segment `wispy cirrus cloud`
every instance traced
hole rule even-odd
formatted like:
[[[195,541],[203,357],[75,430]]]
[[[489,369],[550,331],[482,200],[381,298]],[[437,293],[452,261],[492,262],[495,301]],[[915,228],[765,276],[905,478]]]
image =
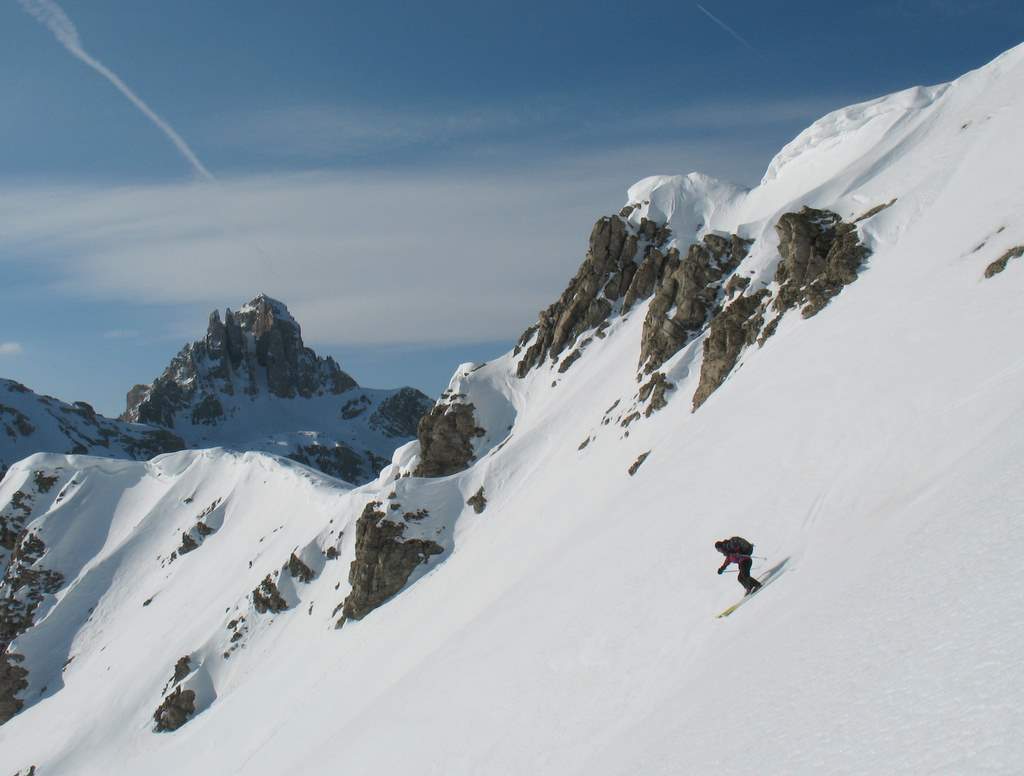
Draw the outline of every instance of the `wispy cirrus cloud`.
[[[833,94],[789,97],[738,96],[731,100],[667,101],[643,110],[598,115],[556,99],[514,109],[503,107],[482,107],[470,110],[390,111],[374,108],[320,104],[284,106],[223,115],[208,122],[202,135],[207,145],[250,152],[260,157],[293,161],[300,158],[318,164],[336,158],[385,156],[398,150],[451,150],[466,157],[478,157],[481,152],[496,158],[523,154],[527,148],[536,156],[547,152],[560,155],[581,145],[610,147],[670,139],[680,141],[711,131],[747,133],[754,129],[793,125],[794,132],[825,113],[859,99],[863,95]]]
[[[262,291],[280,297],[294,310],[310,342],[342,346],[423,343],[444,344],[505,340],[515,337],[561,290],[582,259],[593,220],[621,208],[627,186],[646,175],[700,171],[744,184],[756,183],[773,153],[811,120],[843,103],[843,96],[821,98],[679,103],[632,115],[614,115],[595,123],[566,121],[557,110],[521,111],[513,130],[496,142],[489,127],[506,121],[500,111],[382,118],[381,114],[326,108],[267,111],[261,120],[235,119],[223,127],[224,141],[316,158],[346,148],[438,143],[460,134],[459,150],[472,164],[424,165],[392,169],[384,165],[311,173],[272,173],[222,178],[216,187],[191,182],[119,186],[82,182],[0,185],[0,262],[51,269],[46,294],[105,301],[190,306],[186,327],[196,327],[194,307],[236,305]],[[532,131],[542,133],[545,143],[516,140]],[[201,334],[194,328],[174,332],[181,339]],[[110,330],[106,338],[127,338],[127,332]],[[382,125],[393,128],[381,137],[374,132]]]
[[[621,208],[628,185],[646,174],[720,168],[749,174],[763,168],[766,153],[762,148],[722,148],[713,142],[670,147],[634,145],[618,150],[508,170],[465,173],[454,171],[280,174],[224,179],[216,187],[192,183],[120,186],[80,183],[0,186],[0,266],[30,265],[48,281],[47,296],[165,305],[201,305],[209,309],[240,304],[261,291],[279,297],[291,307],[311,342],[338,346],[401,343],[442,344],[505,340],[516,337],[561,290],[584,256],[594,219]],[[192,312],[190,337],[202,334]]]
[[[0,342],[0,356],[14,356],[22,354],[24,350],[23,346],[17,342]]]
[[[134,339],[140,337],[140,332],[133,329],[113,329],[104,332],[102,335],[104,339],[113,340],[119,340]]]

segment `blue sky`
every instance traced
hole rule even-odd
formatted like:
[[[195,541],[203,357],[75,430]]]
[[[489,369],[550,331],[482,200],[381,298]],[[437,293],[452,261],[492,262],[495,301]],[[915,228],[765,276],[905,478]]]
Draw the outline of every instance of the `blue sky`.
[[[806,125],[828,110],[912,85],[949,80],[1022,41],[1024,4],[1014,0],[866,2],[690,2],[404,3],[68,0],[62,3],[89,54],[111,69],[178,132],[218,180],[202,184],[167,137],[105,79],[74,57],[15,0],[0,2],[0,272],[0,374],[68,400],[87,400],[106,413],[119,413],[128,387],[155,378],[184,341],[201,336],[210,309],[238,306],[262,290],[288,303],[313,348],[334,355],[365,385],[413,384],[436,395],[458,363],[498,355],[561,290],[581,260],[592,220],[619,207],[631,182],[650,174],[698,171],[754,185],[773,154]]]

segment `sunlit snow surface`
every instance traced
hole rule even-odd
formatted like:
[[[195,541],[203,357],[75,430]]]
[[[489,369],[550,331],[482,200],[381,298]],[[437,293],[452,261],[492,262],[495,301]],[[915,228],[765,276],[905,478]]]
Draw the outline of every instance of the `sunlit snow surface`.
[[[33,525],[50,549],[41,564],[68,576],[38,625],[16,642],[31,670],[26,710],[0,729],[0,773],[37,765],[41,774],[390,774],[1019,773],[1024,756],[1021,665],[1024,514],[1024,259],[986,280],[985,266],[1024,239],[1024,49],[1018,48],[946,87],[912,90],[831,114],[800,135],[773,161],[761,186],[748,193],[701,176],[647,179],[630,190],[630,199],[669,217],[683,247],[701,230],[737,231],[758,241],[738,271],[767,284],[778,260],[773,225],[779,214],[807,205],[833,209],[847,220],[896,197],[895,204],[860,225],[873,253],[859,279],[810,321],[791,313],[763,348],[747,350],[737,370],[696,414],[689,410],[700,367],[700,339],[663,367],[677,387],[665,409],[628,427],[601,423],[612,402],[632,400],[645,305],[620,318],[564,376],[545,366],[519,381],[511,354],[476,370],[460,366],[451,388],[479,407],[478,462],[465,472],[443,479],[395,478],[416,464],[417,442],[400,449],[379,482],[354,490],[282,458],[211,450],[168,455],[146,464],[40,455],[16,465],[0,487],[0,504],[42,468],[61,467],[61,485],[34,503]],[[404,592],[362,620],[335,631],[332,611],[347,593],[356,519],[367,502],[393,493],[404,510],[427,508],[431,515],[407,535],[433,536],[445,547]],[[788,558],[785,574],[727,620],[713,617],[742,592],[732,576],[718,576],[714,540],[737,533],[754,540],[763,570]],[[196,690],[203,711],[176,733],[154,734],[151,718],[178,658],[188,654],[197,668],[182,684]],[[197,514],[220,497],[220,526],[197,550],[166,562]],[[247,594],[274,571],[291,608],[277,615],[255,613]],[[293,580],[283,568],[295,551],[320,575],[308,585]],[[249,628],[232,652],[228,623],[242,614]],[[481,515],[463,503],[483,484],[489,504]],[[626,468],[648,449],[653,452],[632,478]]]

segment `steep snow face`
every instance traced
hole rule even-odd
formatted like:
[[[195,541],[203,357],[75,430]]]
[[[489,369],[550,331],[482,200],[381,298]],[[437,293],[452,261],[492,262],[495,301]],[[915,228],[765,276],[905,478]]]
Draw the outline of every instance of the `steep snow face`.
[[[1024,326],[1024,183],[1018,130],[1024,120],[1024,48],[950,84],[840,111],[785,151],[759,188],[706,203],[689,200],[719,189],[694,177],[648,180],[630,193],[629,228],[657,232],[632,219],[675,218],[678,270],[695,239],[730,233],[746,248],[713,265],[728,274],[705,286],[709,312],[650,375],[639,358],[659,290],[628,308],[609,303],[601,324],[578,335],[576,360],[546,358],[518,376],[523,347],[485,365],[462,365],[442,400],[432,444],[469,445],[464,466],[443,477],[417,478],[426,439],[400,447],[378,479],[352,491],[288,461],[257,454],[176,453],[147,465],[42,456],[15,465],[0,487],[0,502],[23,523],[4,591],[5,600],[24,601],[26,566],[38,601],[29,627],[9,644],[7,678],[22,670],[21,711],[0,728],[0,767],[58,773],[319,773],[336,766],[357,773],[517,774],[834,773],[1016,773],[1024,753],[1018,649],[1024,589],[1012,582],[1024,533],[1024,365],[1019,342]],[[849,283],[822,287],[810,319],[775,301],[795,298],[794,273],[829,258],[814,253],[845,238],[871,250]],[[727,620],[714,617],[743,592],[731,576],[716,576],[714,541],[737,533],[755,542],[756,574],[776,569],[776,581]],[[746,299],[765,306],[763,347],[728,329],[736,361],[695,412],[692,407],[722,322]],[[184,727],[156,734],[154,712],[172,696],[182,701]],[[340,608],[356,588],[375,608]]]
[[[222,321],[218,311],[211,313],[205,339],[185,345],[154,384],[135,386],[129,393],[125,419],[164,427],[183,437],[191,447],[229,446],[240,450],[257,450],[286,455],[354,483],[370,480],[389,460],[395,448],[414,437],[418,420],[432,403],[424,394],[410,387],[388,390],[362,388],[329,357],[323,359],[303,344],[300,326],[283,303],[262,294],[233,312],[228,308]]]
[[[146,459],[161,453],[182,449],[185,445],[180,438],[164,429],[110,419],[98,414],[86,403],[67,404],[52,397],[39,395],[17,382],[0,378],[0,477],[14,462],[39,451],[101,455],[137,459]]]

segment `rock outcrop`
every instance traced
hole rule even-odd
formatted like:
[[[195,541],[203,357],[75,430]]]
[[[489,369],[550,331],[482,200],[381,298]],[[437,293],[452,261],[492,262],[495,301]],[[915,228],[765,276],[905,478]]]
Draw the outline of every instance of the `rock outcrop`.
[[[362,483],[374,478],[379,471],[391,461],[378,455],[371,450],[364,450],[361,454],[345,443],[337,441],[329,445],[315,443],[307,445],[299,445],[286,457],[351,483]]]
[[[703,359],[699,383],[693,398],[693,410],[698,409],[723,382],[736,365],[743,350],[755,342],[762,344],[774,333],[783,315],[790,309],[800,309],[803,317],[808,318],[817,314],[848,285],[856,280],[860,269],[870,251],[861,243],[856,224],[844,222],[835,212],[804,207],[799,213],[783,213],[775,227],[780,240],[779,249],[780,259],[774,279],[779,288],[773,296],[767,288],[746,296],[743,292],[748,283],[736,284],[728,288],[727,299],[739,292],[710,322],[703,348]],[[860,220],[881,211],[887,205],[868,211]],[[770,310],[777,314],[766,322]]]
[[[314,579],[315,575],[312,569],[308,566],[294,553],[291,553],[287,566],[290,576],[302,583],[309,583]]]
[[[670,230],[644,218],[637,227],[618,215],[600,218],[592,229],[587,254],[576,275],[556,302],[541,312],[538,324],[528,329],[520,339],[516,352],[525,351],[517,366],[518,377],[524,377],[532,369],[548,359],[557,360],[562,352],[573,345],[582,333],[598,326],[608,318],[616,307],[627,307],[651,293],[667,262],[676,255],[670,250],[666,256],[660,249],[671,238]],[[570,366],[575,357],[564,366]]]
[[[350,566],[349,581],[352,587],[344,602],[338,628],[347,620],[359,620],[403,588],[416,566],[428,561],[431,556],[442,553],[443,549],[438,543],[424,539],[404,539],[406,524],[388,520],[380,502],[369,502],[356,523],[355,557]]]
[[[413,476],[428,477],[437,477],[449,475],[464,470],[475,458],[472,440],[485,434],[485,430],[477,426],[474,415],[474,405],[453,401],[439,401],[430,412],[421,418],[418,425],[417,434],[420,444],[420,461]]]
[[[134,386],[127,394],[127,408],[121,419],[173,428],[182,421],[181,412],[186,411],[193,424],[217,424],[225,414],[218,396],[242,394],[256,396],[264,392],[280,398],[310,397],[342,393],[357,386],[356,381],[342,371],[332,357],[321,358],[303,344],[299,325],[281,302],[261,294],[235,313],[228,309],[222,322],[218,310],[211,313],[205,338],[187,345],[175,356],[170,365],[150,386]]]
[[[171,732],[180,728],[195,714],[195,692],[191,690],[183,690],[179,685],[171,694],[166,697],[154,712],[153,717],[156,723],[155,732]]]
[[[16,696],[28,686],[28,671],[21,665],[25,657],[11,651],[11,643],[33,625],[35,613],[46,596],[55,593],[62,586],[64,579],[60,573],[43,567],[41,562],[46,550],[44,542],[33,532],[24,528],[32,514],[33,494],[18,490],[0,515],[0,567],[4,572],[0,585],[0,726],[7,721],[23,707],[23,701]],[[57,479],[37,470],[33,480],[36,493],[48,493]]]
[[[22,531],[16,542],[0,587],[0,653],[4,652],[15,638],[32,626],[34,614],[46,595],[55,593],[63,583],[63,576],[58,572],[44,568],[40,563],[46,549],[42,540],[31,531]]]
[[[413,388],[406,387],[397,390],[394,394],[382,401],[369,419],[369,426],[379,430],[386,436],[395,438],[416,436],[420,419],[432,408],[433,402],[422,392]]]
[[[1024,256],[1024,246],[1016,246],[1009,249],[997,259],[988,265],[984,273],[985,278],[991,278],[995,275],[1004,271],[1011,259]]]
[[[743,349],[755,341],[763,323],[762,304],[768,295],[767,291],[763,290],[751,296],[741,296],[723,310],[712,320],[703,345],[703,361],[698,386],[693,398],[693,410],[697,409],[724,381],[735,365]]]
[[[659,285],[649,306],[641,342],[640,367],[646,373],[651,373],[682,348],[689,340],[703,329],[714,312],[721,296],[723,280],[733,272],[748,252],[751,242],[734,235],[728,238],[708,233],[700,243],[691,244],[683,261],[669,261],[663,281]]]
[[[476,514],[480,514],[485,510],[487,503],[484,486],[480,486],[476,493],[466,501],[467,505],[471,506]]]
[[[269,573],[252,592],[252,599],[254,607],[261,614],[269,612],[274,613],[285,611],[288,607],[287,602],[281,594],[271,575]]]
[[[780,287],[772,306],[780,313],[799,306],[805,319],[816,314],[847,285],[855,281],[862,263],[870,251],[861,244],[855,223],[845,223],[835,212],[804,207],[799,213],[785,213],[775,227],[780,240],[779,249],[781,260],[774,278]]]
[[[22,700],[17,697],[19,693],[28,687],[27,677],[29,672],[20,665],[25,658],[21,655],[0,650],[0,725],[4,724],[20,711],[24,705]]]

